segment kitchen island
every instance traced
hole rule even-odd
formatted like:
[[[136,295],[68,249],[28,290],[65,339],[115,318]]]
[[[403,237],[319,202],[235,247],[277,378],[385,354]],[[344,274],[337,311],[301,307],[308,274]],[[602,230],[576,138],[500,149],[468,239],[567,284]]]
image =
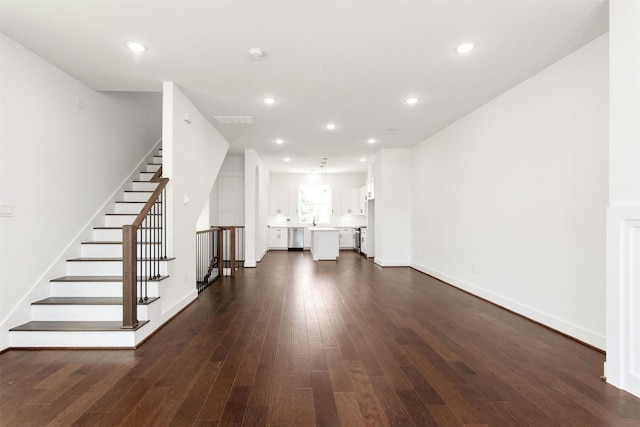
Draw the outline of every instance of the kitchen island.
[[[339,241],[338,237],[339,229],[328,227],[311,227],[307,229],[311,232],[311,243],[310,248],[313,260],[336,260],[339,254]]]

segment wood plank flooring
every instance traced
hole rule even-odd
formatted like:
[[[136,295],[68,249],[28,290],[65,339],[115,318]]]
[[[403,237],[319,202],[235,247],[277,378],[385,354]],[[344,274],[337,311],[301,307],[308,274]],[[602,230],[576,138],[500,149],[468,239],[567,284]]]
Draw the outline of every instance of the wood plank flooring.
[[[341,252],[338,262],[313,262],[308,252],[270,252],[256,269],[240,270],[236,279],[222,278],[201,294],[200,298],[137,350],[12,350],[0,355],[0,426],[76,425],[81,426],[151,425],[341,426],[640,426],[640,400],[601,381],[604,356],[600,353],[409,268],[381,268],[353,252]]]

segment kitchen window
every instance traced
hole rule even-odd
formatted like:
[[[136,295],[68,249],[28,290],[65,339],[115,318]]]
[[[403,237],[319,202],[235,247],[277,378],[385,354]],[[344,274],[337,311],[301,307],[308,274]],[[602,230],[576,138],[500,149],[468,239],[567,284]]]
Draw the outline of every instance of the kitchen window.
[[[315,219],[315,224],[328,224],[330,221],[332,196],[331,189],[328,185],[301,185],[299,191],[299,209],[300,215],[299,219],[300,223],[309,224],[313,224]]]

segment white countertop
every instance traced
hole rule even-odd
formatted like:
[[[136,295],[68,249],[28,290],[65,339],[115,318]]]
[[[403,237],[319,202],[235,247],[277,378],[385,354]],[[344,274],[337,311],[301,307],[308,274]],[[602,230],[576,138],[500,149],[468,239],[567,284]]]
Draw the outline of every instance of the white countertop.
[[[308,230],[313,231],[339,231],[339,229],[338,228],[326,227],[308,227]]]

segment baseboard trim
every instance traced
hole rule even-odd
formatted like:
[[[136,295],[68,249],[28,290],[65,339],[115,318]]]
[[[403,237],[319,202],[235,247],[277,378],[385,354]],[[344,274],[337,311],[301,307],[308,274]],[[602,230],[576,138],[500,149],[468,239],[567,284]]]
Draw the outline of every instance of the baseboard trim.
[[[605,337],[584,329],[576,325],[567,322],[550,315],[496,294],[487,291],[471,284],[417,263],[411,263],[411,268],[434,278],[445,284],[452,286],[465,292],[535,323],[606,355],[606,341]]]

